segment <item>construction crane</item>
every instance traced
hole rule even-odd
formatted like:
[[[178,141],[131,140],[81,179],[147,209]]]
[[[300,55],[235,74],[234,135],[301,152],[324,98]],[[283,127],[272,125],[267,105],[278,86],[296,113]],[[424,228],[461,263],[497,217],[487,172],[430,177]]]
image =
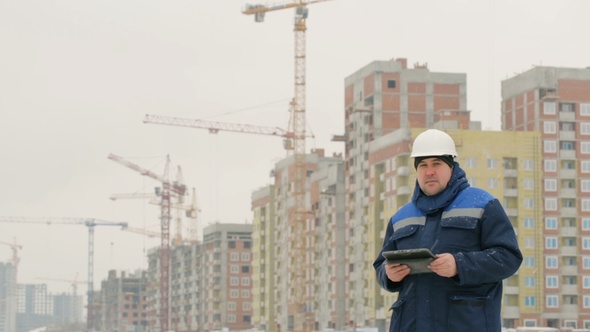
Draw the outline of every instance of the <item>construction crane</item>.
[[[199,209],[196,203],[196,193],[195,188],[192,188],[192,197],[191,204],[184,204],[184,196],[180,196],[172,194],[170,195],[177,198],[177,202],[171,204],[171,208],[177,210],[176,217],[176,233],[172,241],[173,244],[177,245],[184,242],[193,243],[197,242],[197,221]],[[155,193],[119,193],[117,194],[111,194],[110,199],[114,201],[122,199],[149,199],[148,203],[155,205],[161,205],[161,198]],[[183,231],[182,215],[183,215],[190,220],[188,227],[188,236],[183,236]],[[144,234],[152,237],[157,235],[149,234]],[[156,236],[160,238],[160,233]]]
[[[88,281],[81,280],[77,280],[78,275],[77,273],[73,280],[66,279],[52,278],[40,278],[42,277],[35,278],[41,280],[54,281],[58,281],[70,283],[72,287],[72,293],[73,299],[72,312],[75,313],[76,321],[77,322],[78,317],[77,313],[78,305],[78,295],[77,289],[79,284],[86,284],[87,282]]]
[[[306,315],[308,311],[306,297],[308,293],[305,280],[305,236],[305,221],[308,216],[305,201],[305,180],[306,176],[305,159],[306,95],[306,22],[308,15],[307,5],[320,2],[325,2],[330,0],[294,0],[287,2],[269,5],[258,4],[247,6],[241,13],[254,16],[256,22],[263,22],[266,12],[295,8],[294,15],[295,52],[294,57],[294,96],[291,106],[293,140],[294,146],[293,152],[295,168],[294,195],[294,218],[289,220],[291,229],[290,248],[290,272],[293,278],[290,290],[290,297],[294,299],[294,303],[290,303],[289,310],[294,322],[293,331],[300,331],[311,330],[313,322],[309,322]]]
[[[161,198],[161,235],[160,258],[160,316],[160,332],[167,332],[169,327],[170,301],[170,232],[171,210],[171,195],[175,194],[182,197],[186,192],[186,186],[182,183],[174,182],[170,182],[169,177],[169,165],[170,159],[168,155],[162,176],[126,160],[119,156],[113,154],[109,154],[108,158],[145,176],[147,176],[162,183],[161,190],[157,193]]]
[[[30,223],[51,225],[53,224],[76,225],[82,225],[88,227],[88,274],[87,307],[87,331],[94,332],[94,312],[93,308],[94,302],[94,288],[93,284],[94,270],[94,228],[97,226],[116,226],[127,227],[127,223],[123,222],[118,222],[108,221],[91,218],[52,218],[30,217],[0,217],[0,222],[23,223]]]

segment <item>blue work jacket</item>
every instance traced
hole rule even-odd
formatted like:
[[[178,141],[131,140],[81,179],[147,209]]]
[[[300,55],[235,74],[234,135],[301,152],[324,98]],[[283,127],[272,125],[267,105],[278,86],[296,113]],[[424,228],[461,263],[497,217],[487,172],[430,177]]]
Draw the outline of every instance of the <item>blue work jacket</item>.
[[[392,216],[388,223],[382,251],[416,248],[429,248],[434,254],[449,253],[455,257],[458,274],[451,278],[441,277],[434,273],[412,274],[407,276],[400,282],[391,282],[385,272],[385,260],[380,253],[374,262],[378,284],[386,290],[399,293],[397,300],[391,307],[392,312],[390,332],[501,332],[502,280],[514,274],[520,266],[522,259],[514,229],[499,201],[484,190],[470,187],[465,177],[465,172],[455,163],[449,184],[441,193],[427,197],[420,189],[417,183],[412,200]]]

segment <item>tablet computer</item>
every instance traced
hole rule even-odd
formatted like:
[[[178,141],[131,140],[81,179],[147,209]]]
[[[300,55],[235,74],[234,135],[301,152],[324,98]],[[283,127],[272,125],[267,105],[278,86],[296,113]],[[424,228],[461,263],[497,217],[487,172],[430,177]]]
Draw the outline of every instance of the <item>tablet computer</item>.
[[[436,258],[428,248],[418,248],[416,249],[408,249],[402,250],[386,251],[382,253],[383,256],[386,260],[387,264],[404,264],[409,266],[411,270],[410,274],[431,273],[432,271],[426,267],[431,262]]]

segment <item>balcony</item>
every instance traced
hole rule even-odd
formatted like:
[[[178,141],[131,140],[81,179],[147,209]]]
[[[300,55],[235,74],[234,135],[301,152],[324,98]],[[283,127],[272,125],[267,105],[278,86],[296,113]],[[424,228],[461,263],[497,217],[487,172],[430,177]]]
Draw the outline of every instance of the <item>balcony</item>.
[[[575,227],[561,227],[559,230],[559,235],[563,237],[564,236],[576,236],[577,234],[577,228]]]
[[[504,189],[504,197],[517,197],[517,189]]]
[[[561,169],[559,172],[559,177],[563,179],[576,179],[577,174],[575,169]]]
[[[567,266],[564,266],[560,268],[560,271],[561,275],[566,275],[573,276],[578,274],[578,266],[576,265],[571,265]]]
[[[578,293],[578,286],[576,285],[562,285],[561,289],[561,293],[565,295],[577,295]]]
[[[560,149],[559,154],[560,159],[575,159],[576,157],[576,151],[574,150],[561,150]]]
[[[407,166],[397,167],[397,175],[402,176],[409,176],[411,173],[410,168]]]
[[[577,214],[577,210],[576,208],[568,207],[562,207],[560,210],[560,215],[563,217],[570,217],[574,218],[578,216]]]
[[[506,214],[510,217],[517,217],[518,215],[518,209],[514,208],[505,208]]]
[[[517,177],[517,170],[515,169],[504,169],[504,177]]]
[[[519,287],[517,286],[505,286],[504,289],[504,294],[506,295],[510,294],[515,295],[519,294]]]
[[[565,305],[561,305],[560,310],[561,308],[561,312],[567,313],[568,315],[572,315],[569,317],[575,317],[579,310],[578,309],[578,305],[570,304],[563,304]]]
[[[518,318],[520,317],[519,308],[518,306],[504,306],[503,308],[503,312],[502,314],[503,318]]]
[[[560,111],[559,114],[559,121],[574,122],[575,120],[575,112],[566,112]]]
[[[578,254],[577,251],[577,247],[575,246],[562,246],[559,251],[561,256],[575,256]]]
[[[575,131],[567,131],[561,130],[559,133],[559,139],[561,140],[574,141],[575,139]]]
[[[407,195],[411,193],[411,188],[408,186],[402,186],[397,188],[397,195]]]
[[[565,198],[577,198],[577,193],[576,189],[568,188],[562,188],[559,193],[560,197]]]

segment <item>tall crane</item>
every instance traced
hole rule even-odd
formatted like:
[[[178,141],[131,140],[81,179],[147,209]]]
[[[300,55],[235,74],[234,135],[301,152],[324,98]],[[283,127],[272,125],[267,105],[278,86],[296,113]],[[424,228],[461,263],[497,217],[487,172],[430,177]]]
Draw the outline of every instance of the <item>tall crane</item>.
[[[78,225],[82,225],[88,227],[88,279],[87,302],[87,331],[94,332],[94,288],[93,284],[94,270],[94,228],[97,226],[114,226],[127,227],[127,222],[118,222],[108,221],[91,218],[52,218],[30,217],[0,217],[0,222],[23,223],[28,223],[52,225],[53,224]]]
[[[159,175],[151,171],[141,167],[119,156],[109,153],[108,158],[145,176],[147,176],[162,183],[162,187],[159,195],[161,198],[161,235],[160,258],[160,302],[159,300],[160,308],[160,331],[165,332],[169,330],[170,298],[170,232],[171,210],[171,195],[174,194],[181,196],[185,195],[186,191],[186,186],[182,183],[174,182],[170,182],[169,177],[169,165],[170,159],[168,155],[164,170],[163,175]]]
[[[256,22],[263,22],[266,12],[294,8],[294,32],[295,36],[294,69],[294,97],[291,104],[292,126],[294,148],[293,152],[295,168],[294,193],[294,207],[293,212],[294,218],[290,218],[290,233],[289,246],[291,250],[290,255],[290,273],[293,279],[290,289],[290,298],[294,300],[290,304],[289,315],[293,317],[293,331],[302,331],[311,330],[313,322],[308,322],[306,314],[308,310],[306,297],[308,293],[305,280],[305,223],[308,213],[305,202],[305,180],[306,176],[305,161],[306,94],[306,22],[308,15],[307,5],[320,2],[325,2],[330,0],[293,0],[283,3],[247,5],[241,13],[254,16]]]
[[[193,243],[197,242],[197,221],[199,209],[196,202],[196,193],[195,188],[192,188],[192,198],[190,204],[184,204],[184,196],[170,195],[177,199],[177,201],[171,204],[171,208],[177,210],[176,217],[176,233],[171,242],[176,245],[184,242]],[[155,205],[161,205],[161,198],[155,193],[137,193],[123,193],[111,194],[110,199],[114,201],[122,199],[149,199],[148,203]],[[188,236],[183,236],[183,231],[182,215],[183,215],[190,220],[187,229]],[[145,234],[151,236],[156,236],[152,234]],[[158,233],[157,237],[160,237],[160,233]],[[133,230],[125,229],[131,231]]]

